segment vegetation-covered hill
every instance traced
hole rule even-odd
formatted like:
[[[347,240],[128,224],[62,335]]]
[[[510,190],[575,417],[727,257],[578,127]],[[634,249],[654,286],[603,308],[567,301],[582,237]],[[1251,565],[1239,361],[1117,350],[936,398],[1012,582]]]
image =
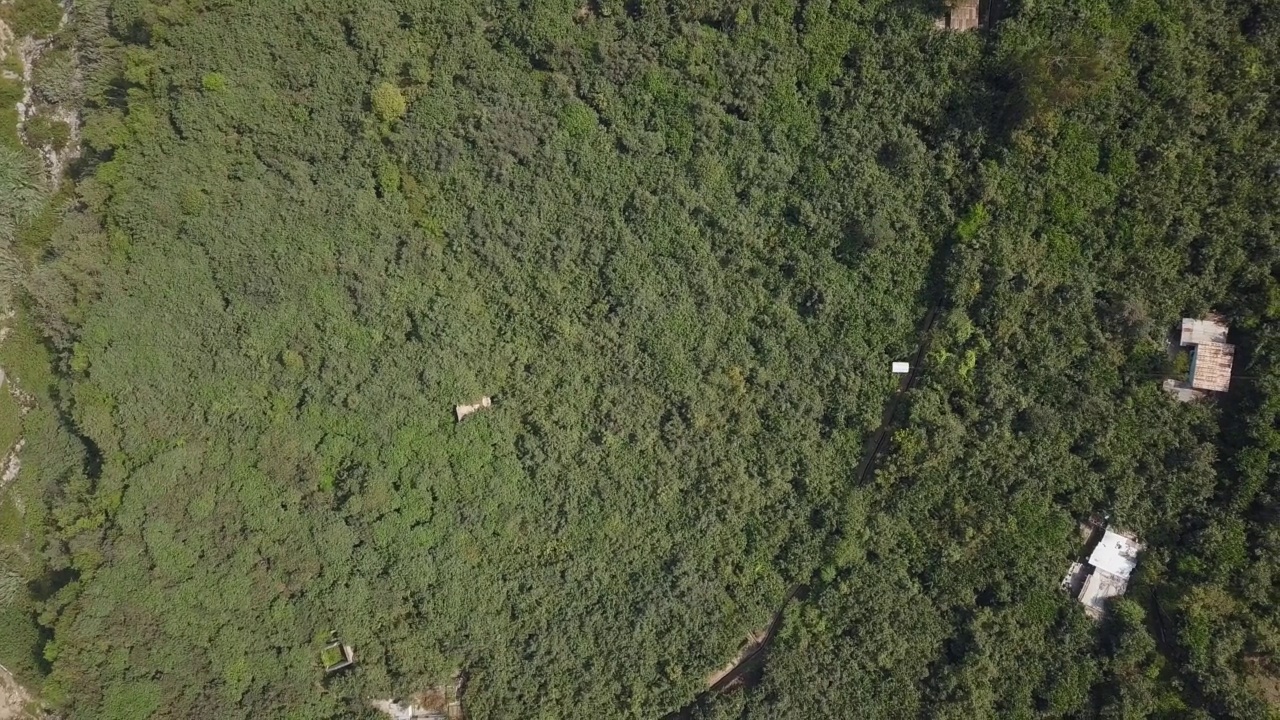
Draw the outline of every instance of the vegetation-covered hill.
[[[908,2],[495,2],[76,0],[64,44],[75,52],[85,148],[74,182],[40,217],[23,216],[24,324],[0,352],[40,400],[27,415],[22,503],[0,504],[1,540],[26,548],[12,567],[29,582],[4,607],[14,639],[0,654],[71,718],[343,718],[373,713],[368,698],[412,695],[463,669],[467,712],[474,717],[657,717],[687,704],[797,583],[811,586],[788,612],[759,686],[696,704],[688,712],[708,717],[1266,716],[1264,692],[1280,665],[1275,479],[1277,125],[1280,7],[1275,1],[1011,3],[994,30],[960,35],[934,29],[935,6]],[[1078,548],[1076,520],[1107,512],[1150,544],[1131,595],[1098,627],[1056,585]],[[1234,391],[1216,404],[1178,405],[1158,388],[1170,365],[1163,338],[1181,315],[1227,312],[1240,347]],[[865,483],[854,473],[896,382],[887,367],[919,346],[921,319],[940,305],[925,374],[877,472]],[[332,631],[356,650],[356,669],[325,678],[319,652]],[[457,424],[452,407],[487,395],[495,406]]]

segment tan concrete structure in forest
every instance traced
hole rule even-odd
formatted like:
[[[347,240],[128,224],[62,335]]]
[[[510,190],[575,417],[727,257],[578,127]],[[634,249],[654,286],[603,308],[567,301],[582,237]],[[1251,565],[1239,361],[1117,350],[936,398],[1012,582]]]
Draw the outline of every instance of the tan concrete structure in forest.
[[[937,19],[935,24],[940,29],[956,31],[967,31],[981,27],[980,5],[979,0],[949,0],[946,4],[946,10],[943,16]]]
[[[372,706],[387,715],[393,720],[460,720],[465,717],[461,703],[461,695],[464,678],[461,672],[456,672],[450,682],[429,688],[403,700],[393,699],[376,699],[371,701]]]
[[[1106,529],[1086,561],[1082,563],[1073,563],[1067,575],[1062,582],[1062,587],[1085,606],[1085,612],[1094,619],[1100,619],[1105,611],[1107,600],[1121,596],[1126,592],[1129,579],[1137,563],[1137,558],[1144,546],[1130,533]]]
[[[456,405],[455,410],[457,420],[460,422],[468,416],[482,409],[488,408],[492,406],[492,399],[488,396],[483,396],[477,403],[468,405],[464,404]]]
[[[1164,384],[1165,389],[1175,394],[1178,399],[1185,402],[1203,397],[1209,392],[1225,392],[1229,389],[1235,350],[1234,346],[1226,342],[1229,329],[1220,316],[1212,315],[1202,320],[1183,318],[1180,330],[1180,345],[1189,348],[1191,355],[1189,376],[1186,381],[1166,380]]]
[[[345,645],[335,637],[321,650],[321,660],[327,675],[354,666],[355,662],[355,654],[353,649],[350,645]]]

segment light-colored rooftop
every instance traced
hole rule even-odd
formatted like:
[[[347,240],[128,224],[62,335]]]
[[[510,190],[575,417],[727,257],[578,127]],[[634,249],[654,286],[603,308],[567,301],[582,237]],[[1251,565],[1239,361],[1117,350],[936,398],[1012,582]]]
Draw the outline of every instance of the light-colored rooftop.
[[[1181,344],[1185,346],[1212,343],[1225,343],[1227,338],[1228,326],[1222,322],[1218,316],[1212,316],[1202,320],[1191,318],[1183,318],[1181,328]]]
[[[395,700],[374,700],[371,704],[377,709],[389,716],[394,720],[447,720],[450,716],[446,711],[423,708],[407,702],[402,703]]]
[[[1166,379],[1163,384],[1164,389],[1174,395],[1177,400],[1181,402],[1189,402],[1201,399],[1207,396],[1208,392],[1193,388],[1189,382],[1180,381],[1172,379]]]
[[[1107,600],[1124,594],[1131,575],[1136,566],[1139,553],[1145,548],[1134,536],[1128,533],[1104,528],[1102,537],[1094,547],[1085,563],[1074,562],[1060,586],[1085,606],[1086,613],[1093,619],[1100,619],[1105,612]]]
[[[1187,385],[1190,389],[1225,393],[1229,388],[1235,348],[1226,342],[1229,329],[1221,316],[1211,315],[1204,319],[1182,318],[1180,337],[1182,346],[1191,348],[1190,374]],[[1191,399],[1180,395],[1179,399]]]
[[[460,404],[455,406],[456,419],[460,422],[468,416],[482,409],[488,408],[492,406],[492,399],[488,396],[483,396],[474,404]]]
[[[1197,389],[1224,392],[1229,389],[1235,349],[1233,345],[1221,343],[1204,343],[1196,346],[1192,352],[1190,379],[1191,386]]]
[[[979,0],[949,0],[944,15],[936,20],[936,26],[941,29],[957,31],[965,31],[978,28],[981,24],[979,12]]]
[[[1087,613],[1092,617],[1099,618],[1105,610],[1105,602],[1111,598],[1122,596],[1127,589],[1128,578],[1113,574],[1101,569],[1096,569],[1087,579],[1079,595],[1079,600],[1085,607]]]
[[[980,25],[977,2],[963,4],[951,11],[951,29],[962,31],[974,29]]]
[[[1127,580],[1136,565],[1139,552],[1143,549],[1143,545],[1131,536],[1107,529],[1088,559],[1089,564],[1114,576]]]

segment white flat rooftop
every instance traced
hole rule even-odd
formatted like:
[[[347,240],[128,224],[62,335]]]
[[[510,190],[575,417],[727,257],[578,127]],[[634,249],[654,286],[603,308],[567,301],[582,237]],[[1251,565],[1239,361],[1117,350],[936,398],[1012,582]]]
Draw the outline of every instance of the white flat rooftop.
[[[1202,320],[1191,318],[1183,318],[1181,328],[1181,344],[1185,346],[1215,343],[1226,343],[1228,327],[1223,323],[1213,319]]]
[[[1137,563],[1137,557],[1143,546],[1135,538],[1110,530],[1106,530],[1102,539],[1094,549],[1088,560],[1089,564],[1118,578],[1127,580]]]

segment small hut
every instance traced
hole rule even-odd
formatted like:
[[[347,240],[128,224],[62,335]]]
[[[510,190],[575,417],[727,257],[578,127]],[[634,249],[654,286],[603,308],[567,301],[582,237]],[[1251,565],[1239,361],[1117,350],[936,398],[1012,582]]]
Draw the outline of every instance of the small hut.
[[[1201,398],[1212,392],[1225,392],[1229,389],[1235,350],[1234,346],[1226,342],[1229,328],[1221,316],[1211,315],[1204,319],[1183,318],[1179,335],[1180,345],[1190,351],[1190,363],[1188,376],[1185,381],[1170,379],[1165,381],[1164,388],[1183,402]]]
[[[395,720],[459,720],[465,717],[461,704],[461,695],[464,678],[460,671],[455,673],[450,681],[427,689],[405,699],[376,699],[371,701],[372,706]]]
[[[456,420],[460,422],[468,416],[482,409],[488,408],[492,406],[492,399],[488,396],[484,396],[478,400],[475,404],[460,404],[455,406]]]
[[[979,0],[948,0],[943,16],[938,18],[935,23],[939,29],[955,31],[968,31],[981,27],[980,5]]]
[[[355,658],[353,648],[345,645],[335,637],[321,650],[321,661],[327,675],[353,666]]]
[[[1107,601],[1125,594],[1129,580],[1137,564],[1138,556],[1145,546],[1134,535],[1123,531],[1106,528],[1085,562],[1073,563],[1061,584],[1062,588],[1084,605],[1086,614],[1095,620],[1101,618],[1105,612]]]

